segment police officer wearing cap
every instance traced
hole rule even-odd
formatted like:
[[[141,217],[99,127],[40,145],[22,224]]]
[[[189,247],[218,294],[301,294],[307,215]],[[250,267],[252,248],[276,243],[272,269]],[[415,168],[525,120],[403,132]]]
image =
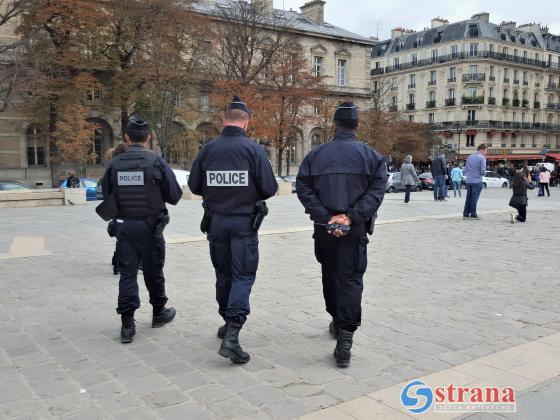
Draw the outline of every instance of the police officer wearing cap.
[[[121,343],[131,343],[135,334],[134,312],[140,307],[139,290],[137,280],[138,271],[141,266],[153,309],[152,328],[160,327],[174,319],[176,312],[174,308],[164,308],[167,300],[163,270],[165,255],[165,242],[161,232],[168,220],[166,203],[177,204],[182,196],[182,191],[173,172],[165,160],[147,148],[152,137],[149,124],[139,116],[135,115],[129,119],[125,132],[125,139],[129,146],[128,150],[116,156],[109,164],[102,182],[104,201],[112,200],[116,201],[116,230],[120,277],[117,313],[121,315],[122,324],[121,333]]]
[[[337,108],[334,115],[335,134],[331,141],[311,151],[302,162],[296,181],[297,196],[314,222],[315,255],[322,268],[323,293],[327,311],[333,318],[328,330],[338,340],[333,354],[339,367],[349,366],[354,333],[361,322],[361,302],[363,287],[363,277],[367,264],[367,233],[383,200],[387,181],[387,171],[384,157],[357,139],[356,132],[359,121],[358,109],[352,102],[345,102]],[[334,229],[331,224],[344,225]]]
[[[250,113],[246,105],[239,97],[235,96],[229,105],[225,117],[223,130],[220,136],[208,143],[202,150],[193,164],[188,184],[194,194],[203,196],[206,225],[202,229],[208,236],[211,260],[216,274],[216,299],[219,307],[218,311],[226,323],[218,329],[218,337],[223,338],[218,354],[236,363],[247,363],[251,356],[240,347],[238,335],[250,312],[249,300],[252,287],[255,281],[259,258],[257,228],[255,224],[256,208],[262,208],[262,201],[275,195],[278,187],[271,165],[263,148],[245,135],[249,124]]]

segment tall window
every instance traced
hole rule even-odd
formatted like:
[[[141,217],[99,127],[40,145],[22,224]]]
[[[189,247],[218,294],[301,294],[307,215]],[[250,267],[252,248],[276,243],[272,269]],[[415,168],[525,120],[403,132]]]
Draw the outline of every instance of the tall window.
[[[433,124],[435,121],[435,114],[433,113],[429,113],[428,116],[428,122],[429,124]]]
[[[451,48],[451,52],[452,58],[457,58],[458,56],[458,47],[457,45],[453,45]]]
[[[312,148],[314,148],[322,144],[322,138],[320,134],[316,133],[315,132],[312,136],[311,141]]]
[[[455,99],[455,89],[449,89],[448,92],[448,98],[451,99]]]
[[[413,64],[417,64],[418,58],[418,56],[415,52],[411,57],[411,61]]]
[[[400,61],[399,57],[395,57],[393,60],[393,63],[394,67],[399,67]]]
[[[476,97],[477,95],[477,88],[475,87],[469,87],[467,90],[469,94],[470,97]]]
[[[316,56],[314,56],[313,74],[317,77],[323,76],[324,68],[324,57]]]
[[[96,155],[92,162],[93,163],[99,165],[103,163],[103,155],[102,146],[103,142],[102,129],[98,128],[94,130],[92,138],[92,154]]]
[[[475,121],[476,119],[476,110],[469,110],[468,113],[468,121]]]
[[[495,77],[495,68],[494,66],[490,66],[490,77]]]
[[[287,153],[288,155],[287,157],[289,165],[290,164],[296,164],[296,142],[295,138],[293,138],[288,141]]]
[[[314,101],[313,105],[313,109],[314,115],[321,115],[322,111],[322,105],[321,101]]]
[[[489,90],[489,97],[491,98],[495,98],[494,93],[494,87],[490,87]]]
[[[430,71],[430,82],[432,82],[433,84],[437,81],[436,80],[437,75],[435,69],[434,71]]]
[[[415,104],[415,96],[414,94],[410,94],[409,97],[409,104]]]
[[[431,51],[432,62],[437,62],[438,56],[438,49],[435,49]]]
[[[34,125],[29,128],[27,132],[27,157],[29,166],[42,166],[46,165],[46,145],[45,136],[41,132],[38,127]]]
[[[528,73],[527,71],[523,71],[523,82],[528,82]]]
[[[478,43],[471,43],[470,46],[470,56],[477,56],[478,54]]]
[[[466,147],[474,147],[475,143],[475,135],[467,135],[466,138]]]
[[[410,115],[408,116],[409,122],[414,122],[414,117],[415,117],[414,115]]]
[[[477,74],[478,72],[478,66],[476,65],[470,65],[469,68],[469,74],[474,75],[472,74]]]
[[[436,92],[434,91],[430,91],[429,94],[429,101],[436,101]]]
[[[449,70],[449,78],[452,80],[456,78],[456,68],[454,67],[450,67]]]
[[[338,62],[338,86],[346,86],[347,84],[347,60],[339,59]]]
[[[411,88],[415,87],[416,83],[416,79],[415,74],[411,74],[410,77],[410,86]]]
[[[495,51],[494,46],[494,44],[489,44],[489,52],[493,53]]]
[[[100,102],[102,98],[102,94],[101,90],[97,89],[90,89],[86,91],[86,98],[88,102]]]

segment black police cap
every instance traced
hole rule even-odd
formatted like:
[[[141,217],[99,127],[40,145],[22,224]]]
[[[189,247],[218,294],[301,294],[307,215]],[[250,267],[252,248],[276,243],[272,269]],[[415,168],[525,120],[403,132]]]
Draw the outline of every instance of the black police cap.
[[[239,96],[233,96],[233,98],[231,102],[228,107],[228,110],[235,110],[233,109],[241,110],[245,112],[250,115],[250,112],[247,106]]]
[[[359,116],[358,107],[354,103],[350,102],[344,102],[338,106],[334,114],[333,121],[359,121]]]
[[[142,132],[150,132],[151,128],[149,124],[144,118],[139,115],[135,114],[134,114],[129,117],[126,128],[127,131]]]

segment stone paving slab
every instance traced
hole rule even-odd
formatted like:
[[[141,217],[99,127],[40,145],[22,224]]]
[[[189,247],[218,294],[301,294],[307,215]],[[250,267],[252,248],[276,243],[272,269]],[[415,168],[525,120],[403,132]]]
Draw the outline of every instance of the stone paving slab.
[[[111,274],[110,260],[115,242],[106,236],[105,225],[93,215],[93,205],[67,208],[0,210],[5,228],[0,236],[3,249],[17,237],[44,237],[48,255],[0,261],[0,377],[0,418],[190,418],[294,418],[399,384],[407,379],[424,376],[560,332],[557,265],[544,263],[541,254],[558,261],[558,198],[532,202],[527,225],[510,225],[503,213],[508,191],[485,191],[483,197],[485,219],[476,222],[447,217],[460,210],[461,202],[432,203],[428,193],[419,193],[410,207],[401,203],[398,194],[388,197],[379,220],[411,219],[406,223],[379,224],[370,248],[363,303],[363,324],[356,336],[353,362],[349,369],[336,369],[332,356],[334,344],[327,331],[328,317],[324,311],[319,267],[314,258],[310,231],[268,234],[261,238],[261,263],[252,298],[252,313],[241,338],[253,357],[247,366],[235,366],[218,356],[219,340],[214,336],[220,323],[214,298],[214,279],[206,242],[169,244],[166,265],[167,288],[171,304],[179,310],[176,320],[166,328],[150,329],[151,314],[146,292],[141,286],[142,308],[136,313],[138,334],[131,346],[122,346],[118,340],[119,320],[115,312],[118,279]],[[271,201],[271,215],[263,229],[276,230],[307,227],[309,222],[294,197],[282,197]],[[197,235],[201,204],[185,202],[173,211],[168,237]],[[535,368],[534,373],[536,382],[545,373]]]

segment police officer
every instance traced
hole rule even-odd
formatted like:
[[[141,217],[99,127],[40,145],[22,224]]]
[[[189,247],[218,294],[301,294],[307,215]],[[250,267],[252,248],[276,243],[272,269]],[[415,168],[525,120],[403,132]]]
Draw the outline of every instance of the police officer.
[[[363,277],[367,264],[367,232],[383,200],[387,181],[387,172],[384,157],[357,139],[356,132],[359,118],[357,106],[347,101],[337,108],[334,115],[335,134],[332,141],[311,151],[302,162],[296,181],[297,195],[311,219],[315,222],[314,235],[316,257],[322,268],[323,291],[327,312],[333,317],[328,329],[337,340],[334,356],[339,367],[347,367],[350,362],[353,334],[361,322],[361,301],[363,286]],[[347,233],[342,229],[333,229],[329,224],[345,225],[351,227]]]
[[[147,148],[152,137],[149,124],[139,116],[134,115],[129,119],[125,132],[125,139],[129,146],[128,150],[116,156],[108,166],[102,182],[102,190],[105,201],[112,199],[116,200],[117,216],[116,230],[120,277],[117,313],[121,315],[122,324],[121,333],[121,343],[131,343],[135,334],[134,311],[140,307],[137,277],[139,266],[142,266],[145,283],[148,290],[153,309],[152,328],[160,327],[174,319],[176,312],[174,308],[164,308],[167,300],[163,270],[165,255],[165,242],[160,232],[168,220],[165,202],[176,205],[182,196],[182,190],[178,184],[173,172],[164,159]]]
[[[257,203],[275,195],[278,187],[273,171],[263,148],[245,135],[249,124],[250,114],[246,104],[236,95],[228,106],[221,135],[206,145],[193,164],[188,184],[194,194],[203,196],[206,218],[210,217],[209,228],[204,229],[208,234],[211,260],[216,272],[216,298],[219,308],[219,312],[226,324],[218,329],[218,337],[223,338],[219,353],[223,357],[228,358],[234,363],[247,363],[251,358],[239,344],[238,335],[250,312],[249,300],[251,289],[254,283],[259,260],[257,231],[253,225]]]

